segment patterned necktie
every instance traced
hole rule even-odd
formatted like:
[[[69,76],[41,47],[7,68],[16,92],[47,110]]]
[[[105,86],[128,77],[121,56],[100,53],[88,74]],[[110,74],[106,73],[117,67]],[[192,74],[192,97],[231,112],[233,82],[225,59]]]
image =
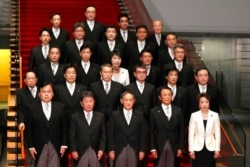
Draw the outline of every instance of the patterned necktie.
[[[48,46],[44,46],[44,53],[43,54],[45,59],[47,59],[48,53]]]
[[[157,37],[157,42],[160,47],[161,38],[161,35],[156,35]]]
[[[56,75],[57,69],[57,64],[56,63],[52,63],[52,71],[54,75]]]
[[[49,104],[46,103],[45,106],[45,115],[48,121],[49,119],[50,121],[51,112],[49,110]]]
[[[88,71],[87,67],[87,63],[84,63],[84,70],[86,74]]]
[[[109,84],[107,82],[105,85],[105,91],[107,95],[109,92]]]
[[[130,113],[128,111],[126,114],[126,119],[128,126],[130,123]]]
[[[168,105],[166,108],[166,115],[168,119],[169,121],[170,119],[170,110]]]
[[[57,39],[59,34],[59,30],[57,29],[55,29],[54,34],[55,38]]]
[[[34,99],[36,96],[36,92],[34,88],[31,88],[30,90],[33,97]]]
[[[127,42],[126,33],[127,32],[123,31],[122,34],[123,39],[125,42],[126,43]]]

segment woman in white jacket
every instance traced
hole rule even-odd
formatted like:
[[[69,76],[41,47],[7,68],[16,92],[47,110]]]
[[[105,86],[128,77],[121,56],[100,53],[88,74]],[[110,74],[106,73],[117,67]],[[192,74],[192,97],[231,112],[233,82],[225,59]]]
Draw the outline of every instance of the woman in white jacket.
[[[219,157],[220,157],[221,132],[220,129],[220,121],[218,113],[214,112],[209,109],[210,98],[208,94],[204,93],[202,93],[197,97],[198,101],[200,110],[191,114],[191,117],[189,123],[189,132],[188,136],[189,150],[189,154],[191,159],[192,167],[215,167],[216,164],[215,159]]]

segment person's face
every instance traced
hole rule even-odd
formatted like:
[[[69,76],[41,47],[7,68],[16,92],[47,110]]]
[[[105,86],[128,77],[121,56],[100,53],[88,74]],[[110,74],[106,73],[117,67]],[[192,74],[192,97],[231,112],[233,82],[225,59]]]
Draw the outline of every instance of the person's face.
[[[199,107],[201,111],[208,111],[209,109],[209,100],[205,97],[201,97],[199,100]]]
[[[86,62],[90,60],[92,53],[90,49],[91,48],[85,48],[81,50],[80,54],[83,61]]]
[[[25,77],[24,81],[27,86],[32,88],[36,86],[37,80],[36,75],[32,72],[28,72],[26,75],[26,79]]]
[[[59,28],[61,23],[61,19],[60,15],[54,15],[52,19],[50,20],[52,24],[53,27],[55,28]]]
[[[76,79],[77,75],[75,68],[71,67],[67,69],[64,74],[64,78],[65,78],[67,82],[72,83],[74,83]]]
[[[168,47],[172,49],[177,43],[177,39],[175,35],[171,34],[167,35],[165,42],[165,43]]]
[[[162,103],[166,105],[169,105],[171,103],[172,99],[172,94],[171,90],[167,89],[162,89],[160,94],[159,98],[161,102]]]
[[[195,74],[195,78],[197,82],[201,85],[206,85],[208,82],[208,77],[209,79],[208,75],[208,71],[204,69],[205,70],[200,70],[197,74],[196,76]]]
[[[138,40],[143,41],[145,40],[147,36],[147,32],[145,28],[139,28],[136,33],[136,36]]]
[[[112,55],[111,63],[113,67],[120,67],[122,59],[121,61],[121,58],[118,56],[114,55],[113,57]]]
[[[60,52],[58,48],[51,48],[48,57],[49,55],[49,58],[51,62],[56,63],[59,61],[60,56]]]
[[[178,78],[178,72],[174,70],[172,71],[170,71],[166,77],[167,81],[170,85],[176,85]]]
[[[106,36],[108,40],[113,41],[115,40],[117,33],[115,28],[108,28],[105,33]]]
[[[94,106],[95,102],[94,98],[92,97],[84,97],[80,102],[81,105],[83,109],[87,112],[93,111]]]
[[[40,37],[40,42],[41,40],[42,44],[46,45],[49,44],[50,40],[51,40],[51,36],[50,36],[49,32],[45,31],[43,31]]]
[[[125,95],[120,99],[120,101],[121,103],[126,110],[131,110],[132,109],[135,102],[135,99],[133,95],[129,93]]]
[[[52,99],[54,95],[53,89],[52,89],[51,85],[46,85],[48,86],[45,86],[41,88],[40,87],[39,96],[41,100],[42,101],[46,103],[50,102]]]
[[[136,72],[135,70],[134,75],[137,81],[142,82],[144,82],[147,76],[147,72],[146,69],[142,68],[136,68]]]
[[[88,7],[85,12],[85,17],[88,18],[86,19],[91,21],[95,20],[96,14],[96,9],[93,7]]]
[[[150,54],[152,53],[147,52],[143,52],[142,57],[141,55],[140,60],[145,66],[146,64],[146,66],[151,64],[153,59],[152,55]]]
[[[153,24],[153,30],[155,34],[160,34],[162,32],[163,26],[162,22],[160,21],[154,21]]]
[[[100,73],[102,79],[106,82],[112,81],[111,80],[113,72],[111,67],[103,67]]]
[[[84,38],[85,34],[85,32],[83,28],[82,27],[78,27],[74,30],[73,34],[74,38],[78,40],[82,40]]]
[[[121,17],[119,22],[118,23],[118,24],[120,28],[120,29],[124,30],[128,29],[129,21],[127,17]]]
[[[176,48],[174,51],[174,56],[176,61],[179,62],[183,61],[183,60],[185,57],[185,50],[182,48]]]

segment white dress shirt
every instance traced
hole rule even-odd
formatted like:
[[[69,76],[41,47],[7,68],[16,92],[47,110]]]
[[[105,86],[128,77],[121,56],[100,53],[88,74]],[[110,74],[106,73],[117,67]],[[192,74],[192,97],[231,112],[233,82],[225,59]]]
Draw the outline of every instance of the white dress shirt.
[[[49,119],[50,121],[51,113],[51,102],[47,103],[46,103],[42,101],[41,100],[43,111],[48,121]]]
[[[72,96],[74,92],[75,88],[75,82],[72,84],[71,84],[66,81],[66,85],[71,95]]]
[[[206,93],[207,91],[207,83],[206,85],[202,85],[198,84],[199,89],[200,93]]]
[[[131,110],[127,110],[123,108],[123,112],[127,123],[129,125],[131,121],[132,115],[132,108]]]
[[[162,103],[161,105],[165,115],[167,116],[168,120],[170,120],[172,115],[172,109],[171,105],[166,105]]]
[[[90,67],[90,61],[87,62],[81,61],[81,64],[86,74],[87,72],[88,74],[88,71]]]
[[[83,110],[85,117],[88,123],[89,126],[91,123],[91,122],[93,115],[93,111],[86,112],[88,111]]]

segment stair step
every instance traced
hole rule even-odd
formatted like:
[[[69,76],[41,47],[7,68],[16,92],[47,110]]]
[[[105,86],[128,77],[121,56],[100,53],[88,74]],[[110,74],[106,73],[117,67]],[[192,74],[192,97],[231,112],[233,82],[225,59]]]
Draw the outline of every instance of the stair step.
[[[21,148],[21,143],[20,142],[16,143],[17,142],[11,142],[7,141],[7,148],[16,148],[17,144],[19,148],[20,146]]]
[[[16,157],[17,155],[15,154],[11,154],[7,153],[7,159],[8,161],[11,160],[13,161],[17,159],[16,158],[17,158],[20,160],[22,160],[21,153],[18,153],[18,156],[18,157]]]
[[[14,121],[8,121],[7,124],[8,127],[16,127],[17,125],[18,124]]]
[[[19,139],[19,132],[11,131],[7,131],[7,137],[10,138],[17,138],[18,137]]]

